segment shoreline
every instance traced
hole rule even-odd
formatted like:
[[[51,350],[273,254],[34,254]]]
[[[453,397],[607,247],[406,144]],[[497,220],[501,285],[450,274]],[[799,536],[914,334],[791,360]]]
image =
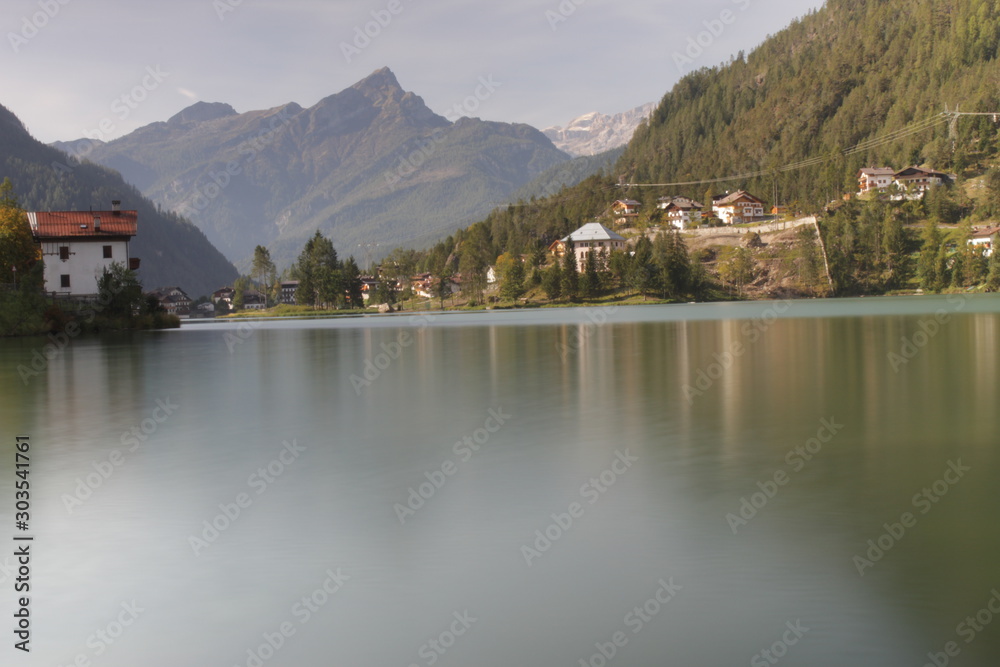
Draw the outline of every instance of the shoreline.
[[[478,315],[484,316],[506,314],[491,319],[490,325],[505,324],[504,320],[509,318],[511,324],[523,324],[523,315],[536,315],[543,320],[546,313],[577,311],[579,317],[566,317],[564,322],[549,322],[553,324],[596,324],[594,313],[603,314],[608,324],[612,321],[610,314],[629,311],[635,314],[648,313],[623,322],[702,321],[747,320],[764,317],[778,319],[811,319],[821,317],[867,317],[885,314],[889,300],[895,304],[892,315],[903,317],[932,316],[941,311],[957,314],[1000,314],[1000,296],[989,293],[967,294],[943,293],[927,295],[891,295],[879,296],[699,302],[692,303],[622,304],[613,303],[561,304],[555,307],[503,308],[484,309],[406,310],[394,313],[360,313],[299,317],[240,316],[208,319],[182,320],[182,329],[193,329],[214,325],[224,328],[233,328],[252,323],[259,325],[269,322],[284,322],[363,321],[381,326],[394,326],[394,321],[411,315],[430,322],[436,317],[446,317],[451,322],[461,315],[471,316],[468,323],[474,325]],[[664,318],[664,312],[677,317]]]

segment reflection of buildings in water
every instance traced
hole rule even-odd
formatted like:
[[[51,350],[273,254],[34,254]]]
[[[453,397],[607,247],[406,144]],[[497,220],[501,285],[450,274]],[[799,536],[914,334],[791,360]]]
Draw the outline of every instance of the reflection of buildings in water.
[[[113,346],[97,340],[74,340],[50,360],[43,376],[33,380],[45,383],[44,399],[40,402],[39,418],[56,427],[66,436],[81,437],[92,432],[95,420],[104,420],[118,405],[131,404],[143,390],[142,345]]]
[[[1000,377],[998,363],[998,330],[1000,330],[1000,315],[992,314],[978,314],[970,317],[971,322],[970,327],[972,334],[972,358],[970,362],[972,394],[971,402],[975,407],[971,414],[990,414],[996,411],[997,398],[1000,393],[996,380]],[[995,432],[990,432],[987,420],[979,420],[979,428],[983,429],[981,435],[987,441],[991,438],[995,438]]]

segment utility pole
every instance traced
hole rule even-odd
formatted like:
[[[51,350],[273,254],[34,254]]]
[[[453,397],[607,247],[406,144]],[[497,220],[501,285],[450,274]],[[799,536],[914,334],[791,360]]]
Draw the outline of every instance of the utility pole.
[[[379,247],[380,243],[359,243],[357,247],[365,249],[365,257],[366,261],[364,270],[371,270],[373,261],[372,259],[373,255],[373,250]]]
[[[958,134],[957,129],[958,121],[961,115],[959,110],[961,105],[957,105],[955,111],[948,111],[948,107],[947,103],[945,112],[949,117],[949,136],[952,146],[952,151],[955,151],[957,144]]]

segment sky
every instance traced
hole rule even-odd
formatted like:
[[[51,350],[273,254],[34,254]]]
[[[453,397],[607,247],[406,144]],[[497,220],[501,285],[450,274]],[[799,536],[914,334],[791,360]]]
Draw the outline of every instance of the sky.
[[[198,101],[230,103],[238,112],[277,107],[292,101],[307,107],[356,83],[377,69],[390,67],[404,89],[420,95],[432,110],[442,115],[455,109],[486,120],[527,123],[543,130],[592,111],[613,114],[659,100],[685,72],[722,63],[741,50],[750,51],[764,39],[823,3],[816,0],[555,0],[507,0],[491,3],[441,0],[4,0],[0,54],[0,103],[16,114],[38,140],[48,142],[88,137],[109,140],[170,116]]]

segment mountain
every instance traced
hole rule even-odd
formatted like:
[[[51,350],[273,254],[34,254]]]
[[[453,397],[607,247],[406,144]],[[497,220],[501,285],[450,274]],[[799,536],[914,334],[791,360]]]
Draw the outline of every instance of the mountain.
[[[179,286],[193,297],[208,294],[238,277],[235,267],[218,252],[192,223],[175,214],[162,211],[117,173],[105,167],[71,159],[66,153],[36,141],[16,116],[0,105],[0,178],[10,177],[21,205],[30,210],[67,210],[108,209],[113,199],[122,200],[122,208],[138,210],[139,230],[130,247],[132,254],[142,260],[139,275],[146,289],[162,286]]]
[[[596,112],[588,113],[573,120],[564,128],[557,126],[548,128],[542,131],[554,143],[556,147],[573,156],[592,156],[626,145],[631,139],[635,131],[643,121],[647,120],[655,108],[656,104],[650,103],[622,113],[607,115]]]
[[[541,174],[532,181],[515,192],[510,196],[509,201],[514,202],[551,196],[556,194],[565,188],[574,186],[592,176],[602,174],[612,174],[615,165],[625,150],[625,146],[621,146],[593,156],[580,156],[551,168]]]
[[[544,171],[570,159],[535,128],[466,118],[449,119],[433,113],[418,95],[403,90],[391,71],[385,68],[307,109],[293,103],[267,110],[238,113],[227,105],[198,103],[164,122],[153,123],[115,141],[91,145],[87,158],[118,170],[157,204],[190,217],[230,259],[246,264],[256,245],[267,245],[279,266],[291,263],[317,228],[331,238],[342,255],[355,254],[360,258],[387,253],[392,247],[432,242],[486,214],[491,208]]]
[[[748,54],[740,52],[724,65],[700,69],[683,77],[662,99],[647,123],[641,124],[612,171],[614,178],[592,177],[562,193],[536,203],[524,220],[508,210],[493,212],[488,222],[502,218],[537,238],[552,238],[597,215],[623,195],[643,202],[645,212],[653,209],[659,196],[684,195],[700,201],[708,194],[747,189],[768,200],[804,211],[820,211],[825,204],[857,189],[856,174],[861,167],[922,165],[954,174],[993,166],[1000,151],[1000,71],[1000,4],[986,0],[944,0],[932,3],[914,3],[903,0],[830,0],[821,8],[791,23]],[[628,183],[677,185],[622,189],[615,185],[621,175]],[[947,108],[983,115],[949,117],[941,112]]]
[[[684,195],[700,201],[716,193],[745,189],[796,212],[821,214],[820,226],[832,284],[842,294],[876,293],[904,284],[908,264],[892,259],[918,249],[919,242],[899,228],[928,219],[941,224],[971,214],[970,222],[991,223],[1000,214],[1000,4],[992,0],[940,0],[914,3],[903,0],[832,0],[771,36],[749,54],[741,52],[722,65],[702,68],[683,77],[664,97],[647,123],[641,124],[610,174],[597,174],[550,197],[500,209],[433,248],[416,262],[425,270],[450,257],[461,267],[467,253],[488,256],[544,250],[545,245],[606,212],[613,201],[626,197],[640,201],[643,212],[654,212],[659,197]],[[843,205],[842,197],[858,189],[857,171],[865,166],[890,166],[900,169],[913,164],[959,175],[959,187],[932,190],[923,200],[892,206]],[[945,252],[929,241],[930,265]],[[829,215],[826,211],[839,208],[846,212]],[[962,183],[985,172],[986,178]]]
[[[914,3],[903,0],[829,0],[822,8],[796,21],[747,55],[740,53],[726,65],[689,73],[666,95],[648,123],[639,129],[618,165],[633,183],[660,183],[726,178],[716,189],[750,188],[771,199],[776,188],[780,202],[816,207],[857,188],[856,174],[860,167],[925,164],[939,170],[960,171],[973,162],[991,159],[998,146],[997,123],[992,115],[956,117],[951,135],[945,108],[976,112],[1000,112],[1000,4],[986,0],[946,0]],[[695,197],[705,196],[706,183],[687,191]],[[730,178],[748,172],[759,176]]]

